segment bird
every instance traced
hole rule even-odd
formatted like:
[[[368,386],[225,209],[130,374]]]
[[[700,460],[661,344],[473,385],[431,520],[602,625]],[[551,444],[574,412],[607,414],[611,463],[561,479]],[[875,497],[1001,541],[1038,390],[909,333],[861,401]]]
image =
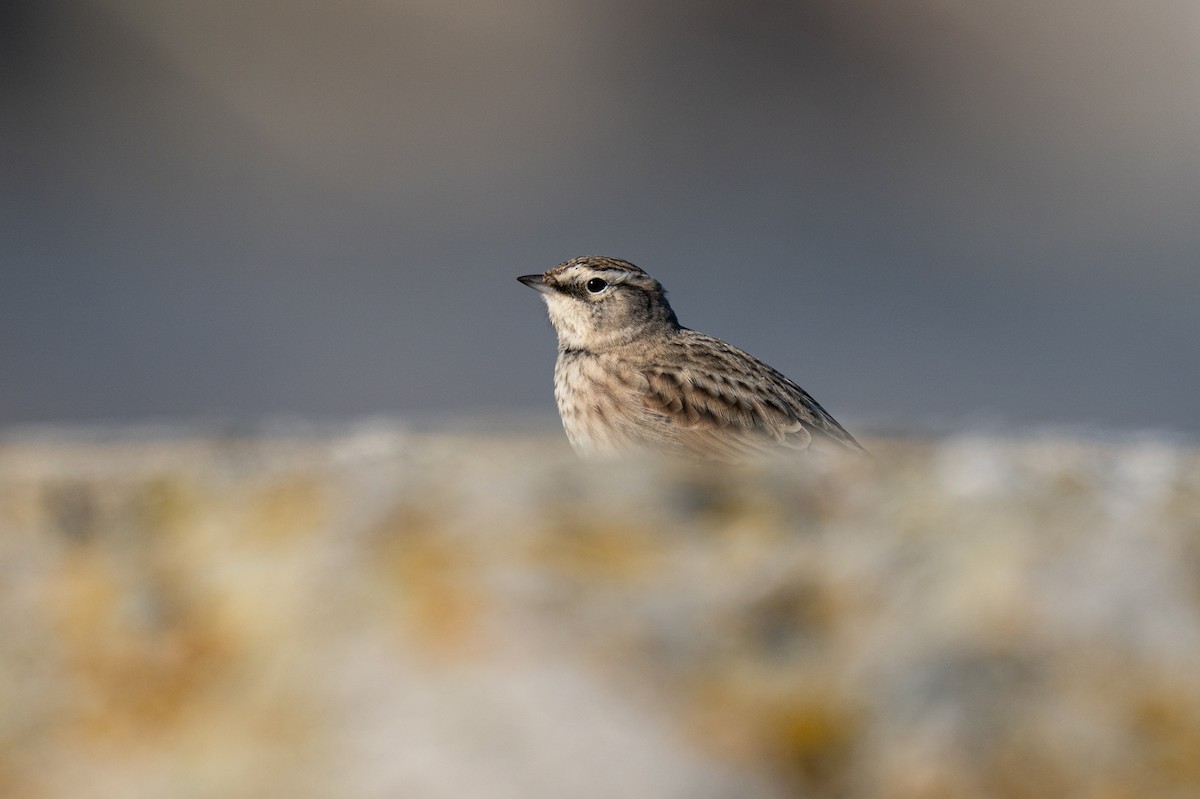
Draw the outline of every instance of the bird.
[[[737,463],[780,451],[839,450],[867,452],[807,391],[775,369],[732,344],[681,325],[660,283],[632,262],[607,256],[582,256],[565,261],[543,273],[519,276],[518,281],[540,293],[557,336],[557,357],[554,372],[554,396],[568,440],[577,453],[584,458],[648,454],[702,461]]]

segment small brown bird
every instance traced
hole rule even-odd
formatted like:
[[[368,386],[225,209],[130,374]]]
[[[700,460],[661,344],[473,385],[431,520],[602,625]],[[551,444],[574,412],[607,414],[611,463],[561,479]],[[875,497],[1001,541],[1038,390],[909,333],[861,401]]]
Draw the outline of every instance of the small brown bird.
[[[732,462],[779,449],[804,450],[817,442],[864,453],[862,447],[808,393],[784,375],[736,347],[680,325],[660,283],[628,261],[590,255],[566,261],[540,275],[522,275],[518,280],[541,293],[559,340],[554,380],[555,397],[566,433],[575,451],[584,456],[651,452],[697,459]]]

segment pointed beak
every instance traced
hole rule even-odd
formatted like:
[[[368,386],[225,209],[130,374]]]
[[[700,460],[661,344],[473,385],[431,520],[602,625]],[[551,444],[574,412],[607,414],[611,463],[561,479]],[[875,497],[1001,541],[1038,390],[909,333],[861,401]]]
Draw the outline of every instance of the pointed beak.
[[[545,282],[542,275],[538,274],[519,276],[517,279],[525,285],[542,293],[548,293],[554,290]]]

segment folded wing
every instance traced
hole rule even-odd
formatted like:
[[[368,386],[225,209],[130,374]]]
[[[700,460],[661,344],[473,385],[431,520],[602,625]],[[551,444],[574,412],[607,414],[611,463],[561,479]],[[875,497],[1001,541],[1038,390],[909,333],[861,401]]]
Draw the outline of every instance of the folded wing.
[[[832,441],[852,450],[863,451],[860,445],[801,387],[761,361],[717,339],[687,329],[671,343],[672,349],[643,366],[645,410],[663,447],[670,451],[715,460],[740,460],[751,455],[783,449],[802,450],[811,446],[814,437]],[[739,366],[736,370],[729,369],[732,362]]]

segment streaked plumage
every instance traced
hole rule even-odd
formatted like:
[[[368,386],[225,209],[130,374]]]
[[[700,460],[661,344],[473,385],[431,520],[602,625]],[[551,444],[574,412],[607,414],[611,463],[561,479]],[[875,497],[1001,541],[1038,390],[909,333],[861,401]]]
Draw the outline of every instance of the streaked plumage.
[[[518,280],[541,292],[560,341],[555,371],[555,397],[569,441],[581,455],[606,455],[648,451],[707,460],[738,461],[757,454],[782,449],[805,450],[816,441],[862,452],[857,442],[801,387],[755,357],[716,338],[680,326],[660,284],[632,263],[608,257],[583,257],[567,261],[540,275],[524,275]]]

